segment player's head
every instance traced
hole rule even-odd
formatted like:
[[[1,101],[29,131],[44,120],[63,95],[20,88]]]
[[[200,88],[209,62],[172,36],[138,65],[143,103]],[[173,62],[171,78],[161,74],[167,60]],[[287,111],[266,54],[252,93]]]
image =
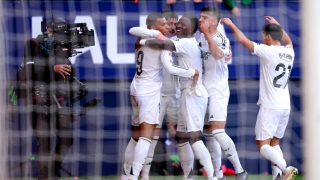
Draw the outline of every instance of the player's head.
[[[205,23],[208,24],[209,28],[214,28],[215,30],[218,26],[218,22],[219,23],[221,17],[220,12],[218,9],[209,7],[203,7],[200,12],[199,24]]]
[[[169,36],[171,37],[175,35],[176,31],[176,24],[178,20],[178,16],[175,11],[169,10],[165,10],[167,11],[163,11],[163,15],[167,21],[170,31],[169,29]]]
[[[152,13],[148,15],[146,20],[146,24],[149,29],[154,29],[160,31],[162,34],[167,35],[168,35],[169,31],[169,27],[166,20],[161,13]]]
[[[54,18],[50,18],[48,21],[44,21],[45,25],[45,29],[41,29],[45,32],[49,34],[52,34],[58,31],[61,31],[67,28],[67,24],[65,20],[63,18],[59,17],[52,17]]]
[[[281,26],[277,24],[271,23],[269,24],[264,25],[263,30],[263,42],[268,45],[270,45],[275,41],[279,41],[280,43],[283,35],[283,32]]]
[[[181,17],[176,25],[176,33],[177,37],[181,38],[182,37],[188,37],[193,36],[193,34],[197,31],[198,27],[198,22],[197,18],[194,14],[188,13],[186,14],[185,14]]]

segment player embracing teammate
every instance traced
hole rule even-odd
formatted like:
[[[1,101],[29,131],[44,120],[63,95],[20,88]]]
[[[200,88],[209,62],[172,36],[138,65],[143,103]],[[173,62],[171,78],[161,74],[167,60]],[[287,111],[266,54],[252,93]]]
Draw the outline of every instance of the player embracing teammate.
[[[147,157],[149,149],[152,144],[152,140],[156,127],[159,123],[160,93],[162,82],[162,68],[164,67],[169,73],[189,79],[190,85],[190,89],[197,85],[199,73],[197,69],[202,69],[198,67],[193,67],[186,69],[175,67],[171,62],[172,57],[170,51],[147,47],[141,42],[144,40],[140,40],[140,45],[136,43],[136,73],[133,79],[130,87],[131,103],[133,113],[131,123],[133,132],[132,133],[132,137],[129,142],[126,149],[123,169],[124,169],[121,179],[137,180]],[[146,22],[148,29],[144,30],[139,28],[131,29],[129,33],[138,34],[143,38],[147,38],[156,37],[160,39],[166,38],[163,36],[168,34],[169,28],[167,21],[160,13],[153,13],[148,16]]]
[[[176,24],[176,30],[177,40],[170,40],[165,37],[168,30],[165,19],[159,16],[152,21],[155,25],[151,25],[147,18],[148,31],[140,28],[132,29],[130,33],[144,39],[139,41],[136,55],[137,71],[131,86],[131,100],[134,114],[132,123],[140,131],[133,131],[133,137],[129,142],[125,154],[124,171],[124,177],[134,180],[137,179],[147,156],[156,125],[159,124],[159,110],[161,79],[160,72],[163,64],[170,73],[181,76],[179,80],[181,95],[179,106],[176,134],[177,146],[185,179],[192,179],[193,161],[195,155],[207,173],[208,179],[225,179],[221,170],[221,148],[236,170],[236,180],[248,180],[248,173],[242,168],[233,140],[225,133],[228,100],[230,95],[228,83],[228,71],[227,62],[231,57],[231,50],[229,40],[217,30],[220,20],[220,15],[217,10],[205,7],[201,10],[199,20],[201,35],[198,43],[194,37],[197,27],[197,18],[191,14],[184,14]],[[288,122],[290,111],[290,97],[287,84],[293,64],[294,56],[291,39],[273,17],[265,16],[266,24],[263,29],[263,38],[264,44],[258,44],[249,40],[229,18],[223,18],[222,23],[230,27],[238,41],[260,58],[260,88],[258,104],[260,108],[255,129],[257,147],[263,157],[272,162],[273,179],[282,179],[291,180],[298,174],[298,170],[291,166],[287,167],[278,141],[283,137]],[[172,57],[170,51],[174,51],[177,56],[179,66],[185,68],[184,70],[172,66]],[[202,139],[206,110],[209,114],[204,131],[207,147],[203,144]],[[143,80],[143,73],[156,75]],[[150,66],[145,65],[148,61]],[[145,179],[149,178],[148,174]],[[163,59],[171,59],[167,61]]]

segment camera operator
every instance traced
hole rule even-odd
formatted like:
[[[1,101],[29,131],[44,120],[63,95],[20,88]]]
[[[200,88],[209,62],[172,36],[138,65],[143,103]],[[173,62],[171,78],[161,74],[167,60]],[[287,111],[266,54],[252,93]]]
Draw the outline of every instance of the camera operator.
[[[82,98],[88,93],[85,85],[75,78],[74,71],[69,60],[70,52],[72,49],[70,45],[55,41],[59,35],[55,29],[58,25],[66,25],[65,21],[58,19],[54,19],[45,24],[45,30],[42,29],[43,34],[39,35],[37,38],[28,40],[25,49],[23,62],[19,68],[18,77],[21,95],[26,98],[27,105],[31,108],[30,117],[32,126],[37,142],[37,149],[39,168],[38,179],[52,179],[61,176],[61,171],[63,158],[73,143],[73,124],[74,117],[72,107],[72,103]]]

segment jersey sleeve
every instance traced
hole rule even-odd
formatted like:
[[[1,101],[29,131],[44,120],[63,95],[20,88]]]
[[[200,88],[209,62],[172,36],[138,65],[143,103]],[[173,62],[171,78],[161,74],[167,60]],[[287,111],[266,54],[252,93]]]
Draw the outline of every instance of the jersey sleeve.
[[[295,56],[294,50],[292,46],[287,45],[285,46],[288,50],[289,48],[293,56]]]
[[[156,30],[149,29],[142,27],[133,27],[131,28],[130,28],[129,32],[131,35],[143,38],[156,38],[160,33],[160,31]]]
[[[259,57],[264,59],[268,57],[269,52],[269,48],[268,46],[264,44],[260,44],[253,42],[254,48],[254,50],[252,54],[255,55],[259,56]]]
[[[218,44],[218,46],[221,50],[222,51],[223,51],[224,56],[226,56],[230,55],[231,52],[230,51],[231,47],[230,49],[230,43],[229,39],[225,37],[224,40],[225,41],[221,43],[223,44]]]
[[[195,69],[186,69],[176,66],[173,65],[172,60],[172,52],[166,50],[162,50],[161,55],[161,61],[163,65],[163,66],[168,73],[171,74],[183,77],[192,77],[195,73]]]
[[[213,37],[212,37],[215,42],[220,50],[223,52],[223,56],[225,57],[231,54],[230,47],[230,42],[228,38],[221,33],[219,32],[217,36]],[[202,33],[200,38],[199,39],[199,44],[201,49],[201,46],[204,46],[205,51],[210,51],[210,48],[207,41]],[[206,45],[208,49],[208,50],[205,49]]]

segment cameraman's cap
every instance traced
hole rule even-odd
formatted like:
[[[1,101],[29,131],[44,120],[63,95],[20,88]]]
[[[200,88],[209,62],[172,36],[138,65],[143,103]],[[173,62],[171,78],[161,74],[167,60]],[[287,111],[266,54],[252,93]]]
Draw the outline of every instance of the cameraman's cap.
[[[58,23],[62,23],[66,24],[66,22],[63,18],[57,17],[59,18],[51,18],[46,22],[46,26],[49,27],[51,27]]]
[[[67,27],[66,28],[67,24],[66,21],[62,18],[52,18],[48,20],[46,24],[47,29],[48,28],[52,28],[54,32],[55,31],[60,31],[66,29]]]

